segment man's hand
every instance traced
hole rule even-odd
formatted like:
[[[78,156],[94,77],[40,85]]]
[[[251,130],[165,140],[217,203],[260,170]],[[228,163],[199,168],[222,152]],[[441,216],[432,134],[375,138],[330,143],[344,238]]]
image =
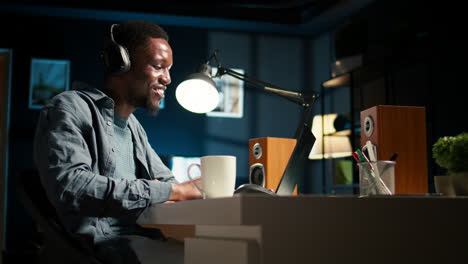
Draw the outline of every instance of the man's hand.
[[[187,181],[182,183],[176,184],[172,184],[172,190],[171,195],[169,199],[171,201],[179,201],[195,199],[199,199],[203,197],[202,193],[193,185],[196,184],[201,190],[201,178],[199,177],[197,178],[196,178],[192,181]]]

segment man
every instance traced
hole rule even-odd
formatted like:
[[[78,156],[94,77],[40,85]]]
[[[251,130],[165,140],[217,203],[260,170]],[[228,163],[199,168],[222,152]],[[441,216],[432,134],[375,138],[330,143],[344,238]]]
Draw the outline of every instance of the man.
[[[99,259],[106,263],[145,263],[149,260],[153,263],[183,263],[183,250],[181,245],[174,246],[164,240],[159,230],[143,229],[136,224],[136,220],[143,210],[154,204],[167,202],[201,198],[201,194],[192,184],[200,184],[199,178],[192,182],[178,183],[150,145],[145,131],[132,113],[139,107],[144,108],[153,114],[157,112],[167,86],[171,81],[169,72],[173,64],[172,52],[166,32],[160,27],[152,23],[141,21],[128,21],[111,27],[110,39],[103,51],[103,57],[106,68],[106,76],[103,88],[99,90],[80,83],[76,84],[71,91],[64,92],[54,98],[42,109],[35,137],[34,158],[48,196],[55,207],[64,225],[76,238],[92,248]]]

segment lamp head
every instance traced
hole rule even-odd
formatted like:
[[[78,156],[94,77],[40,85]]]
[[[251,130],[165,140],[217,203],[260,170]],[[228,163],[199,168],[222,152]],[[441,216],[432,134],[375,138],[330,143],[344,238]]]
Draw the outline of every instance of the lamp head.
[[[207,64],[202,64],[197,72],[189,75],[184,81],[180,83],[176,89],[176,98],[180,105],[191,112],[198,113],[206,113],[215,109],[219,102],[219,94],[215,82],[211,78],[211,66]]]

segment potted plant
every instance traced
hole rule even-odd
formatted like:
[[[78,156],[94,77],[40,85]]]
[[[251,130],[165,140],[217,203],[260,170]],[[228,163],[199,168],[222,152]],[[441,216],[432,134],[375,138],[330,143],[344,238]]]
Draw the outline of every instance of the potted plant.
[[[450,177],[456,195],[468,195],[468,133],[464,132],[454,136],[448,136],[439,138],[433,145],[432,149],[433,157],[439,166],[447,170],[449,178]]]

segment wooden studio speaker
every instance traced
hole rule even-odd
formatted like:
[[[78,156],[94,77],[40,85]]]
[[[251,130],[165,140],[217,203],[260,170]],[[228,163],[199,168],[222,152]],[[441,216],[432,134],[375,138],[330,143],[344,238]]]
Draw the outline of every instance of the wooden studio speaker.
[[[269,137],[265,137],[261,138],[249,139],[249,183],[261,185],[267,189],[271,189],[276,191],[292,153],[296,144],[296,139]],[[293,195],[297,195],[297,184],[294,190]]]
[[[360,112],[361,130],[361,148],[365,145],[367,141],[371,141],[376,147],[376,151],[378,160],[389,160],[395,154],[397,154],[395,169],[395,194],[424,194],[428,192],[427,144],[426,137],[426,116],[424,107],[408,106],[378,105]]]

